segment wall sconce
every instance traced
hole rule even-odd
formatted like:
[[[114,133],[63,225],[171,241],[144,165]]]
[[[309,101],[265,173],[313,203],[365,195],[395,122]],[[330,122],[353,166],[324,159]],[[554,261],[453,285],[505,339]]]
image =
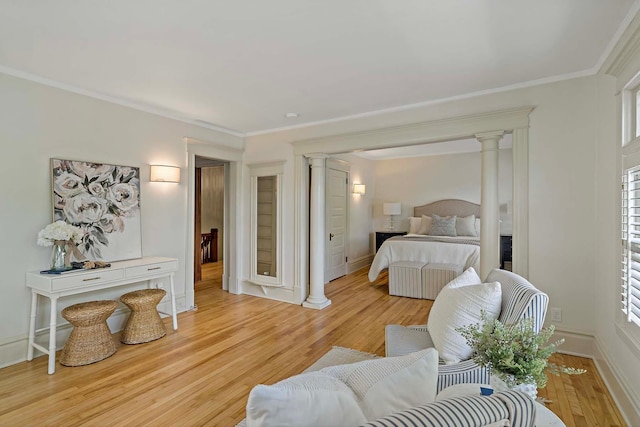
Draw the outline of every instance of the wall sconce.
[[[180,183],[180,169],[179,167],[163,165],[150,165],[150,182],[161,182]]]
[[[401,215],[401,203],[394,202],[392,203],[383,203],[383,215],[389,216],[388,230],[392,231],[395,230],[395,226],[394,217],[396,215]]]
[[[354,184],[353,187],[353,194],[362,195],[360,196],[365,195],[366,189],[366,185],[364,184]]]

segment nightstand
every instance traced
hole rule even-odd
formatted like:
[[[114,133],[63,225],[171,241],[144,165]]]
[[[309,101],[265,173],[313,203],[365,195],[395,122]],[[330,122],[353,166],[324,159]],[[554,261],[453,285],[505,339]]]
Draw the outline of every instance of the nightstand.
[[[500,268],[505,270],[512,271],[512,235],[500,235]]]
[[[398,236],[406,235],[408,233],[404,231],[376,231],[376,252],[377,252],[384,241],[391,237]]]

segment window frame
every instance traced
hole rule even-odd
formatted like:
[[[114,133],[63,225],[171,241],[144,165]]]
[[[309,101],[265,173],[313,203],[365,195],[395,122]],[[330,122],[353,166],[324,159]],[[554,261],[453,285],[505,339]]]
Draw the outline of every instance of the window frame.
[[[640,174],[640,136],[636,135],[640,130],[640,121],[638,103],[640,99],[640,71],[624,88],[621,94],[622,103],[621,126],[621,169],[619,169],[620,197],[618,205],[620,222],[618,238],[620,238],[621,244],[618,262],[620,268],[619,285],[615,288],[618,294],[616,312],[616,322],[618,333],[640,353],[640,311],[635,315],[629,313],[628,309],[631,289],[629,277],[631,266],[629,262],[632,258],[629,234],[629,211],[624,209],[629,209],[629,203],[628,188],[625,188],[625,177],[632,171]],[[633,253],[640,254],[640,244],[636,249]],[[640,202],[637,208],[640,212]]]

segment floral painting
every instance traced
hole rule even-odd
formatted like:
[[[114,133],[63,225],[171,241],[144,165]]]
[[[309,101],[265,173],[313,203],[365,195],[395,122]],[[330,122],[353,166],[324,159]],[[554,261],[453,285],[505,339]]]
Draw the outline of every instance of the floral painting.
[[[61,220],[80,228],[85,234],[77,248],[90,260],[114,261],[141,257],[140,173],[139,168],[81,161],[51,159],[54,221]]]

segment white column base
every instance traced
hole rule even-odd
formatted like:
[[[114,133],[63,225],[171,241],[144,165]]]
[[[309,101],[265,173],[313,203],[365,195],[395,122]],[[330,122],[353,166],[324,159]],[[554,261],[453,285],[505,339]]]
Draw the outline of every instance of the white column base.
[[[304,301],[302,305],[303,307],[308,308],[320,310],[323,309],[328,306],[331,305],[331,300],[327,299],[326,299],[322,302],[316,303],[317,302]]]

